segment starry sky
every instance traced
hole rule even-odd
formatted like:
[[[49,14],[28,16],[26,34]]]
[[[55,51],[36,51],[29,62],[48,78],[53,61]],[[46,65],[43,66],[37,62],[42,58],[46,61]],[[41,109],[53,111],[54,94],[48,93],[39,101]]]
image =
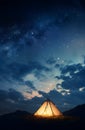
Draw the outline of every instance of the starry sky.
[[[24,0],[21,1],[17,0],[1,0],[0,3],[0,114],[8,113],[17,110],[25,110],[29,112],[34,113],[38,108],[42,102],[48,98],[53,101],[56,105],[62,112],[70,109],[80,104],[85,104],[85,4],[84,0],[48,0],[44,1],[34,0],[29,0],[28,2]]]

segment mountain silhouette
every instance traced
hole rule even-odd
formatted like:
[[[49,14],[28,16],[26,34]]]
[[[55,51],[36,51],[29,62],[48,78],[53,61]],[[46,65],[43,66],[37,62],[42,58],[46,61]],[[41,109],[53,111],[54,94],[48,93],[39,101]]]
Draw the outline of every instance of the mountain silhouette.
[[[84,104],[77,106],[74,108],[70,110],[63,113],[64,115],[73,116],[81,118],[85,118],[85,104]]]
[[[61,130],[64,129],[62,130],[70,129],[68,130],[76,129],[80,129],[84,130],[85,128],[85,104],[81,105],[80,105],[70,110],[63,113],[64,115],[64,117],[62,118],[54,118],[50,119],[52,118],[44,119],[36,118],[31,114],[25,111],[23,111],[17,110],[16,112],[5,114],[0,116],[0,130],[7,130],[5,129],[12,130],[18,130],[39,129],[43,130],[44,129],[52,129],[56,130],[57,129]]]

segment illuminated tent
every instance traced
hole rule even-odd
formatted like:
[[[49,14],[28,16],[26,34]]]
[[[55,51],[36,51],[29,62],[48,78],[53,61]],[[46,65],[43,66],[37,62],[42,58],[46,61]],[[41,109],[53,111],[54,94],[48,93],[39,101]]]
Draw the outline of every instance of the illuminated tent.
[[[55,105],[55,104],[48,100],[44,102],[41,106],[34,114],[34,116],[48,117],[52,117],[59,116],[63,115],[60,111]]]

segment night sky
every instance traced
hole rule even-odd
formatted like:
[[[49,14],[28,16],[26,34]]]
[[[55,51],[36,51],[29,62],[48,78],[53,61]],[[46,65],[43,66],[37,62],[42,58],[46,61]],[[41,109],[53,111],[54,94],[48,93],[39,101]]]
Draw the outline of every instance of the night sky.
[[[25,110],[29,112],[34,113],[44,100],[48,98],[53,101],[62,112],[70,109],[80,104],[85,104],[85,4],[84,0],[41,0],[40,1],[36,0],[21,1],[17,0],[11,1],[13,0],[1,0],[0,3],[0,114],[12,112],[18,110]]]

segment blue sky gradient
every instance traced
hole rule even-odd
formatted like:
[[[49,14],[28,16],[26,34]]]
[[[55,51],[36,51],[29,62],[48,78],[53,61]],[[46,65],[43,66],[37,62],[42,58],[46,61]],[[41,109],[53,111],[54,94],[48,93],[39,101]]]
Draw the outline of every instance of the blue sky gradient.
[[[55,0],[51,1],[46,0],[46,2],[39,2],[38,0],[34,1],[33,0],[28,2],[24,1],[20,2],[12,1],[8,0],[8,5],[6,0],[3,1],[1,1],[0,10],[0,15],[1,19],[0,24],[0,114],[2,114],[14,111],[18,109],[25,110],[34,113],[44,100],[48,98],[54,102],[58,106],[62,112],[66,110],[70,109],[77,105],[85,103],[85,43],[85,2],[82,0],[70,0],[69,2],[66,0],[60,0],[59,2]]]

